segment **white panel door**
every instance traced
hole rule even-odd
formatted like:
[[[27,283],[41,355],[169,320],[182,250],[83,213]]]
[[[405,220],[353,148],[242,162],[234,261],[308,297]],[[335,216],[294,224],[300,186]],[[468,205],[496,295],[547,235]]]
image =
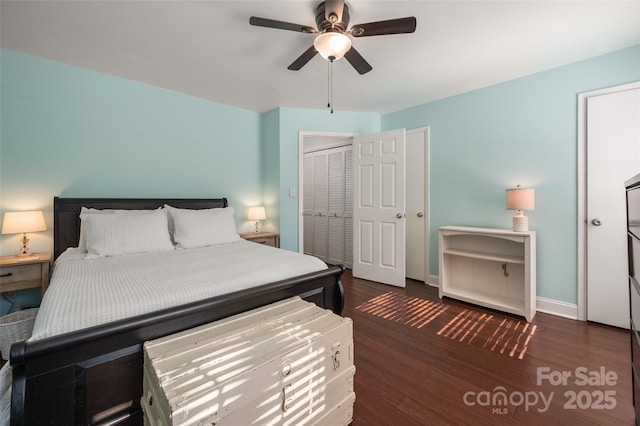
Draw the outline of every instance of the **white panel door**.
[[[632,89],[588,98],[587,105],[587,313],[588,320],[625,328],[629,328],[628,274],[627,262],[625,181],[640,172],[640,89]]]
[[[405,129],[400,129],[379,134],[358,136],[354,138],[353,152],[354,160],[354,219],[353,276],[402,287],[405,285]]]

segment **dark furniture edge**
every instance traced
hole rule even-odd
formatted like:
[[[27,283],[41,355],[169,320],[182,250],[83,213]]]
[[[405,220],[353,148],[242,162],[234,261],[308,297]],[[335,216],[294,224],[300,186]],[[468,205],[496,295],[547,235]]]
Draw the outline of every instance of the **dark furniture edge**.
[[[302,275],[263,285],[186,304],[91,327],[84,329],[31,342],[22,341],[12,345],[10,358],[13,366],[24,362],[27,353],[29,358],[43,357],[61,348],[69,351],[70,356],[68,360],[73,359],[73,352],[78,346],[94,341],[111,338],[118,335],[124,335],[138,329],[153,329],[159,325],[170,321],[179,323],[185,318],[192,318],[210,310],[245,302],[262,297],[268,298],[272,295],[292,288],[301,283],[339,275],[345,270],[343,265],[335,265],[323,270]],[[341,282],[338,282],[341,293],[334,301],[327,301],[330,309],[339,315],[342,311],[344,295]],[[141,337],[155,338],[139,334],[137,335]]]

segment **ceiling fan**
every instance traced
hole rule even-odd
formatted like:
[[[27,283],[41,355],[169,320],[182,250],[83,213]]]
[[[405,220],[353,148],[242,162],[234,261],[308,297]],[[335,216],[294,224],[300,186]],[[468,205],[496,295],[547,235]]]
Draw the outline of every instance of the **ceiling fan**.
[[[350,21],[349,6],[342,0],[325,0],[317,6],[315,14],[317,29],[309,26],[252,16],[249,21],[251,25],[285,30],[306,33],[318,34],[315,39],[313,45],[304,52],[292,63],[287,68],[291,70],[299,70],[305,65],[318,53],[330,62],[340,59],[344,56],[359,74],[364,74],[372,70],[371,66],[352,45],[349,35],[357,38],[362,37],[408,33],[413,33],[416,28],[416,17],[409,17],[359,24],[347,29]]]

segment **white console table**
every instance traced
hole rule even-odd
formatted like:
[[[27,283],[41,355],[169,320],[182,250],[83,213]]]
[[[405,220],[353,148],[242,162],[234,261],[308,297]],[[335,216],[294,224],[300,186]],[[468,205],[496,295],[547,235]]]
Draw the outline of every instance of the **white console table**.
[[[446,226],[439,228],[439,298],[445,296],[494,309],[523,316],[530,322],[536,314],[536,231],[519,232],[503,229]]]

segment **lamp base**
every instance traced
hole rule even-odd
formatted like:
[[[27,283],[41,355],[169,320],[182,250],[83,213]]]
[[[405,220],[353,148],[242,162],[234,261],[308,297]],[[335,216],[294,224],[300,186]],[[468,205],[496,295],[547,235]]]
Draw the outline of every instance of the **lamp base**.
[[[512,228],[514,232],[527,232],[529,231],[528,222],[528,217],[527,217],[520,211],[519,210],[517,214],[513,216],[513,223]]]
[[[259,221],[256,220],[255,223],[255,231],[253,232],[258,233],[259,231]]]
[[[27,256],[31,255],[31,252],[28,246],[29,240],[26,233],[23,233],[23,236],[21,240],[22,246],[20,250],[16,255],[20,257]]]

